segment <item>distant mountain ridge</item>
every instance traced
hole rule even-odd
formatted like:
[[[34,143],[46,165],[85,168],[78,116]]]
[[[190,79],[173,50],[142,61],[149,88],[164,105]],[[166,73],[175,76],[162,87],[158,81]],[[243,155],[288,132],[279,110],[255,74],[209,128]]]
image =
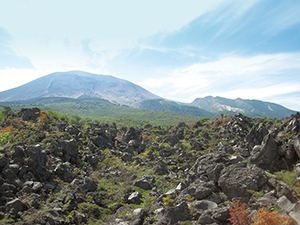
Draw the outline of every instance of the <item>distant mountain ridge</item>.
[[[275,117],[280,118],[287,117],[296,112],[274,103],[265,102],[258,100],[228,99],[220,97],[216,97],[208,96],[204,98],[197,98],[191,103],[182,103],[164,99],[131,82],[108,75],[100,75],[79,71],[71,71],[67,72],[56,72],[42,77],[23,85],[6,91],[0,92],[0,103],[8,102],[28,103],[32,104],[42,98],[45,105],[48,98],[52,103],[56,98],[85,99],[102,99],[116,105],[125,106],[146,110],[172,112],[189,115],[198,116],[219,116],[221,113],[233,115],[239,113],[252,117],[260,117],[264,115],[273,118]]]
[[[228,114],[233,115],[231,114],[241,113],[248,116],[253,117],[259,117],[264,115],[268,117],[274,118],[275,117],[280,118],[287,117],[287,116],[295,113],[295,111],[286,108],[280,105],[274,103],[257,100],[251,100],[238,98],[236,99],[230,99],[219,97],[208,96],[204,98],[198,98],[194,100],[191,104],[192,105],[205,110],[213,114],[216,112],[224,114]]]

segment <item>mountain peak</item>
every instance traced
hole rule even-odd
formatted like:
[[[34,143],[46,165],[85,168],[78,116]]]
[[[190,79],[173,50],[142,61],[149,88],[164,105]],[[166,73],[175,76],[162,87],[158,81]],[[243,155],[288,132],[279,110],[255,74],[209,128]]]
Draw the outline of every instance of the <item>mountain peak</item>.
[[[159,99],[160,97],[144,89],[143,88],[128,81],[108,75],[101,75],[80,71],[69,71],[67,72],[56,72],[42,77],[16,88],[6,91],[0,93],[0,102],[13,101],[18,101],[51,97],[80,98],[93,98],[104,99],[116,104],[134,106],[143,100],[154,99]]]

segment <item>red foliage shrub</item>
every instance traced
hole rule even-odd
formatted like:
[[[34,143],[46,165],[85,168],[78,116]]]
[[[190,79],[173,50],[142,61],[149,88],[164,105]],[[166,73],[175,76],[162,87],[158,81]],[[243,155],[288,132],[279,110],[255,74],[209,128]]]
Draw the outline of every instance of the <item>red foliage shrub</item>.
[[[231,207],[229,214],[230,212],[230,217],[228,220],[234,225],[249,225],[249,218],[250,210],[246,209],[247,205],[248,204],[244,203],[241,204],[239,200],[237,201],[235,201],[232,208]]]
[[[263,207],[258,210],[253,216],[251,220],[250,220],[249,216],[251,211],[247,209],[247,204],[243,203],[241,205],[240,201],[235,201],[230,211],[230,218],[228,219],[232,224],[233,225],[294,225],[294,223],[292,219],[288,216],[281,217],[278,212],[272,212],[267,209],[267,208]]]
[[[264,208],[260,208],[253,216],[251,225],[293,225],[294,223],[292,219],[288,216],[282,217],[281,218],[278,212],[270,212],[267,208],[263,207]]]
[[[12,133],[15,128],[12,126],[8,126],[6,127],[2,129],[1,129],[0,133],[7,133],[12,134]]]

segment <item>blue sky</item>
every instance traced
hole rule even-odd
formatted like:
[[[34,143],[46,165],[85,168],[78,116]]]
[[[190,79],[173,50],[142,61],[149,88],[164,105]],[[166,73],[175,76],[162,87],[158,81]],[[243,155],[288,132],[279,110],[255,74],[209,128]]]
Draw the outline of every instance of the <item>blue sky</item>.
[[[258,99],[277,103],[300,112],[300,0],[255,0],[249,1],[227,0],[196,0],[176,1],[166,0],[162,1],[116,0],[107,1],[101,0],[66,0],[62,1],[18,0],[0,0],[0,92],[20,85],[47,74],[58,71],[81,70],[94,73],[111,75],[131,81],[162,97],[183,102],[192,102],[195,98],[209,95],[231,98]]]

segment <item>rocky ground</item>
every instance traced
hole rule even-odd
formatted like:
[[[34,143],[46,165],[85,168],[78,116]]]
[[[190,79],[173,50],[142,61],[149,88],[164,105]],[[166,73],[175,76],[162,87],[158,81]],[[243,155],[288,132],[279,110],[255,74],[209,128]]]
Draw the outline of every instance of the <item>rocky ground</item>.
[[[247,209],[251,212],[250,216],[263,207],[278,214],[282,217],[287,216],[296,224],[300,224],[300,122],[300,113],[281,120],[263,118],[255,119],[246,117],[240,114],[230,117],[225,115],[213,120],[204,119],[200,121],[188,123],[180,123],[176,126],[161,127],[148,124],[141,128],[125,127],[120,128],[115,125],[92,123],[82,126],[68,123],[66,119],[35,109],[22,109],[18,114],[6,109],[0,125],[0,224],[111,224],[130,225],[153,224],[231,224],[233,204],[237,199],[247,204]]]

